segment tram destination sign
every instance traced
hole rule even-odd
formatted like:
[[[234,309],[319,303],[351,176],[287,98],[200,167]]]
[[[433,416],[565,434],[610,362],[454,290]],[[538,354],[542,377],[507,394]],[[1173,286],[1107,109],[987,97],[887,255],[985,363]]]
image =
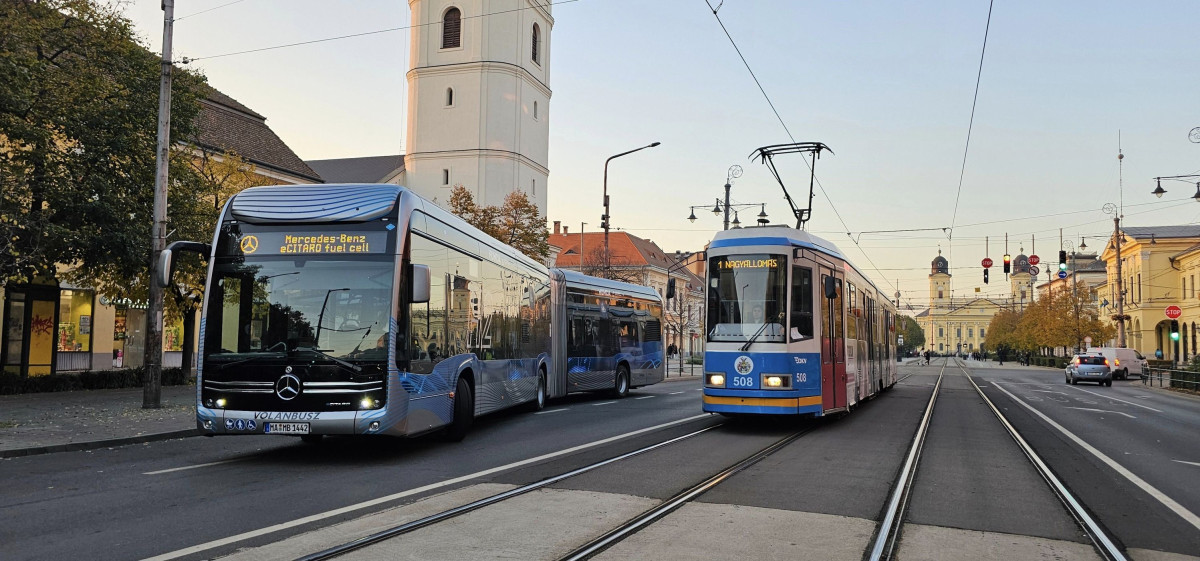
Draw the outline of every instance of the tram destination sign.
[[[387,248],[387,232],[379,231],[345,231],[330,230],[326,231],[283,231],[246,233],[239,238],[238,245],[244,255],[332,255],[355,254],[378,254],[385,253]]]

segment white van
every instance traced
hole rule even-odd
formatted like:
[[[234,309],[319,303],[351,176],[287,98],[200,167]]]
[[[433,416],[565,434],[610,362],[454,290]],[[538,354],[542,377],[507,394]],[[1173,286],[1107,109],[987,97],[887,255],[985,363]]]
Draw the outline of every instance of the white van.
[[[1110,361],[1114,379],[1127,379],[1131,374],[1142,377],[1148,367],[1147,359],[1135,349],[1110,347],[1090,347],[1087,352],[1099,353],[1103,355]]]

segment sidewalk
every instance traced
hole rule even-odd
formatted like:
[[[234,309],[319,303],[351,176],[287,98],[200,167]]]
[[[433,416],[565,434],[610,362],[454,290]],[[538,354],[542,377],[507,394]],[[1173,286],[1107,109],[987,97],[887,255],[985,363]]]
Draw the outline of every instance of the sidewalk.
[[[195,425],[195,386],[163,386],[161,409],[141,409],[143,390],[139,388],[42,393],[0,396],[0,458],[65,451],[90,449],[198,435]]]

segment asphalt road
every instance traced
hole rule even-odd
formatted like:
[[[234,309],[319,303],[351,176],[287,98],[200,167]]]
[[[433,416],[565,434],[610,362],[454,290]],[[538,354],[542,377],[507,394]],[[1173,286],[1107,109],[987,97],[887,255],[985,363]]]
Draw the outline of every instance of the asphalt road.
[[[0,558],[183,558],[288,559],[344,541],[343,526],[359,532],[539,479],[708,426],[721,425],[703,434],[357,553],[352,559],[553,558],[796,430],[808,433],[602,555],[600,559],[685,558],[785,558],[860,559],[875,529],[939,372],[945,375],[917,475],[899,551],[900,559],[961,558],[1096,558],[1087,541],[958,368],[902,367],[903,382],[843,417],[830,419],[735,421],[700,414],[699,380],[670,382],[638,390],[622,401],[588,395],[556,401],[540,413],[512,412],[482,418],[464,443],[450,444],[431,437],[411,440],[331,439],[316,447],[283,437],[196,438],[90,451],[1,460]],[[1200,551],[1200,528],[1191,521],[1200,508],[1200,437],[1200,399],[1144,388],[1137,381],[1115,382],[1113,388],[1065,385],[1058,370],[1024,369],[970,369],[970,374],[1062,480],[1137,560],[1165,559],[1159,552],[1193,555]]]

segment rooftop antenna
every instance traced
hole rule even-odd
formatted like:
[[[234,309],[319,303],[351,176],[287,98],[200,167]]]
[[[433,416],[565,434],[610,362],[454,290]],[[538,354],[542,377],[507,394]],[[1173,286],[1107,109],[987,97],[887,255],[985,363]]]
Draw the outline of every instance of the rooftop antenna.
[[[804,225],[811,217],[813,197],[814,193],[813,188],[815,180],[815,162],[819,157],[822,149],[833,153],[828,146],[818,142],[803,142],[772,145],[761,147],[752,152],[750,159],[758,159],[767,166],[783,190],[785,197],[791,208],[797,220],[797,229],[802,229]],[[807,207],[802,209],[798,208],[788,192],[772,160],[776,154],[809,153],[811,158],[809,194]]]

